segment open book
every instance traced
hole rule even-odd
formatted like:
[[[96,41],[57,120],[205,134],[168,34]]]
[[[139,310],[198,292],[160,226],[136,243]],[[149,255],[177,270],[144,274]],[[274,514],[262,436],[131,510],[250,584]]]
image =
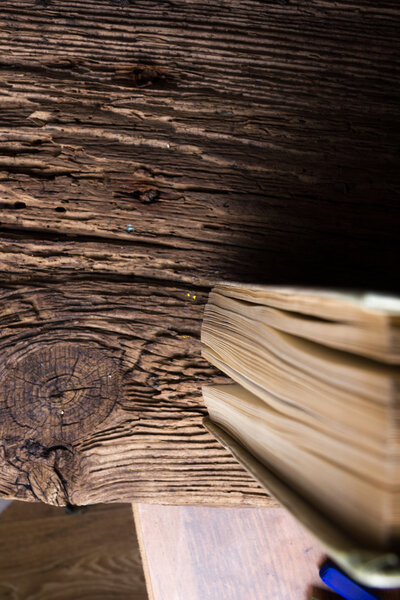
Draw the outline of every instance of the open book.
[[[398,549],[400,539],[400,413],[399,409],[400,359],[400,299],[372,294],[352,294],[291,288],[223,284],[213,288],[206,306],[202,330],[203,356],[233,379],[234,384],[202,388],[211,419],[233,437],[239,445],[327,519],[364,547],[379,549]]]

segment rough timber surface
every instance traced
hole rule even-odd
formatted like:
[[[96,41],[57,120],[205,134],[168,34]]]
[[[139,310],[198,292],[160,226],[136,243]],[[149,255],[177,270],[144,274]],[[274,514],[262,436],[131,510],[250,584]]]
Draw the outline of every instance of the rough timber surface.
[[[264,504],[270,500],[200,426],[204,411],[199,391],[201,383],[220,378],[200,357],[199,334],[206,293],[217,280],[293,283],[398,289],[399,213],[398,143],[399,91],[399,9],[396,1],[326,0],[199,0],[77,0],[2,0],[0,14],[0,264],[2,276],[0,336],[1,494],[57,504],[122,501]]]
[[[0,381],[0,430],[1,448],[0,495],[57,504],[86,505],[102,501],[113,502],[139,498],[148,502],[229,504],[272,503],[265,494],[202,427],[201,418],[205,412],[201,400],[200,384],[212,379],[223,381],[201,356],[198,336],[203,306],[207,296],[204,292],[197,293],[195,300],[188,300],[186,288],[138,283],[96,282],[80,281],[24,286],[4,290],[0,301],[3,308],[0,344],[1,352]],[[25,415],[21,409],[21,398],[28,397]]]

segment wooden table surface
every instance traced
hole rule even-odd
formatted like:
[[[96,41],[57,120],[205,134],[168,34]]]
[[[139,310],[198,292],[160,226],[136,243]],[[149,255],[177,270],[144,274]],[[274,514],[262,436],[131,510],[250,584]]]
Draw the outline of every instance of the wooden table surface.
[[[273,600],[306,600],[310,598],[312,588],[325,588],[318,577],[318,569],[324,558],[324,553],[315,541],[287,512],[280,508],[262,509],[232,509],[201,507],[171,507],[140,504],[134,508],[135,519],[147,576],[147,582],[151,600]]]
[[[31,503],[14,501],[0,514],[0,600],[147,600],[146,588],[130,505],[97,505],[69,515],[63,508],[50,506],[40,503]]]
[[[133,506],[136,526],[150,600],[239,600],[309,600],[313,597],[319,600],[331,600],[339,598],[320,581],[318,570],[327,557],[317,542],[283,508],[219,508],[183,506],[179,507],[139,504]],[[377,591],[380,600],[400,600],[400,590]]]

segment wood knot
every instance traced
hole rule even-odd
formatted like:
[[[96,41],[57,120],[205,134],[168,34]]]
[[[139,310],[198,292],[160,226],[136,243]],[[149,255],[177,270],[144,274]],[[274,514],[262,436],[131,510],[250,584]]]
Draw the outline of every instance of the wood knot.
[[[13,357],[7,365],[0,380],[0,397],[2,401],[3,425],[8,430],[26,439],[34,439],[37,443],[47,447],[56,445],[69,444],[94,432],[109,415],[116,403],[120,393],[120,376],[118,362],[109,356],[106,351],[94,344],[59,342],[43,346],[31,348]],[[40,446],[30,445],[33,453]]]

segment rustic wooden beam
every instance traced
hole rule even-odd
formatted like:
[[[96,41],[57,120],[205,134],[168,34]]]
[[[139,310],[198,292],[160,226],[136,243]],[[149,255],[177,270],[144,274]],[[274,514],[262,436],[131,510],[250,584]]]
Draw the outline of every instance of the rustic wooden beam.
[[[0,495],[59,504],[86,505],[105,500],[109,502],[126,501],[136,498],[149,502],[230,504],[271,502],[225,451],[201,427],[201,417],[206,413],[201,400],[200,385],[209,379],[222,380],[201,357],[198,335],[203,307],[207,294],[182,287],[101,281],[97,282],[65,282],[3,289],[0,301],[2,309],[0,388],[0,430],[1,448]]]
[[[399,10],[394,0],[345,0],[241,1],[22,0],[17,3],[4,0],[0,12],[0,262],[2,277],[0,293],[0,495],[59,504],[127,501],[234,504],[267,504],[272,502],[201,427],[202,407],[200,385],[223,379],[200,358],[199,335],[203,308],[209,288],[218,280],[334,285],[398,290],[399,210],[398,198]]]

